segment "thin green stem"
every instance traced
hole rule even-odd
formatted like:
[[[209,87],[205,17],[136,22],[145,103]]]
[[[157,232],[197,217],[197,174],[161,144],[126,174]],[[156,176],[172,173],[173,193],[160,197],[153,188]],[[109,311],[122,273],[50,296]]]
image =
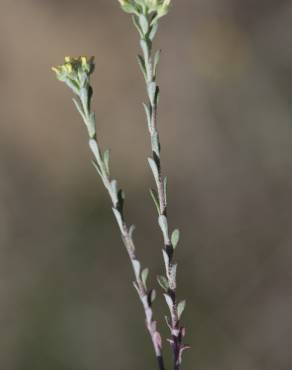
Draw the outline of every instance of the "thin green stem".
[[[111,179],[109,163],[109,151],[102,152],[97,140],[95,114],[90,111],[89,96],[84,102],[80,99],[81,106],[76,100],[75,103],[81,115],[88,130],[89,136],[89,146],[95,158],[93,164],[101,178],[104,185],[109,194],[112,204],[112,209],[121,233],[121,236],[125,246],[134,272],[135,278],[134,286],[136,289],[144,309],[147,328],[151,338],[157,360],[159,370],[165,370],[162,354],[161,337],[156,327],[156,322],[153,318],[152,304],[155,298],[154,291],[147,289],[146,282],[148,274],[148,269],[141,270],[141,265],[136,255],[136,250],[133,237],[134,226],[128,227],[126,223],[123,210],[124,206],[124,194],[122,190],[118,188],[117,181]]]
[[[178,306],[176,290],[176,275],[177,265],[174,261],[174,254],[175,246],[172,242],[169,233],[167,210],[167,179],[163,177],[161,161],[161,146],[159,136],[157,120],[157,114],[160,90],[156,80],[160,52],[152,53],[152,43],[158,26],[157,22],[153,22],[155,15],[141,14],[139,18],[134,15],[133,17],[134,23],[139,30],[142,55],[137,58],[145,80],[147,93],[149,101],[144,106],[147,118],[148,126],[151,142],[152,158],[148,159],[155,180],[156,190],[151,189],[151,194],[157,207],[158,215],[158,222],[161,229],[164,242],[163,253],[165,264],[165,270],[166,278],[162,277],[164,282],[163,287],[165,291],[165,295],[166,301],[169,307],[171,320],[168,325],[171,333],[171,338],[169,341],[172,347],[174,363],[173,366],[174,370],[179,370],[181,362],[182,353],[185,348],[182,340],[185,333],[184,329],[180,324],[180,314],[178,311]]]

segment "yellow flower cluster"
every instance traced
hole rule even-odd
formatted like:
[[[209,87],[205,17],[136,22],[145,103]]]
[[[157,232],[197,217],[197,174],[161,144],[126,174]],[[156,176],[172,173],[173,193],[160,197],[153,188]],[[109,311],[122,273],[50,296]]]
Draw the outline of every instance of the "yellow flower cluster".
[[[74,79],[76,78],[78,74],[82,73],[86,73],[88,75],[92,73],[94,65],[93,61],[95,61],[93,57],[87,58],[89,57],[81,56],[76,58],[68,56],[67,57],[66,55],[64,64],[56,67],[52,67],[52,69],[56,74],[58,78],[63,77]]]
[[[71,57],[67,56],[65,59],[64,64],[56,67],[52,67],[52,70],[55,72],[58,79],[59,80],[65,83],[73,90],[75,94],[80,95],[83,88],[88,89],[89,85],[89,77],[94,69],[94,58],[92,57],[89,58],[84,56],[77,57]]]
[[[160,13],[162,12],[166,14],[169,8],[171,1],[172,0],[118,0],[124,10],[128,12],[133,12],[138,11],[139,13],[139,6],[142,7],[146,7],[149,12],[156,12]]]

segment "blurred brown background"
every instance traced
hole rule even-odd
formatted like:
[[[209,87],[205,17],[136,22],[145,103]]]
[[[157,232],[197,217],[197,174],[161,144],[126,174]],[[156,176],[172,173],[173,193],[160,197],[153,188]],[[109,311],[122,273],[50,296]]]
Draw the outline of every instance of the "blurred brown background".
[[[107,196],[91,165],[86,133],[72,104],[70,92],[54,78],[49,66],[61,63],[64,55],[96,54],[96,70],[93,79],[99,131],[104,147],[111,147],[113,172],[127,193],[127,218],[137,226],[136,239],[140,258],[151,268],[153,285],[161,269],[161,238],[156,223],[156,215],[147,190],[152,180],[146,161],[150,149],[141,102],[145,97],[143,82],[136,64],[137,36],[129,18],[121,12],[116,0],[0,0],[0,149],[0,368],[4,370],[81,370],[156,369],[150,341],[144,329],[143,313],[131,284],[132,274],[111,213]],[[163,48],[159,79],[161,87],[160,127],[163,149],[164,170],[168,175],[171,225],[181,228],[182,238],[177,257],[179,262],[179,296],[187,298],[188,306],[184,317],[192,350],[186,353],[183,370],[290,370],[292,366],[292,291],[291,287],[292,233],[292,0],[173,0],[173,10],[162,22],[156,45]],[[157,312],[163,333],[167,333],[163,319],[167,307],[160,297]]]

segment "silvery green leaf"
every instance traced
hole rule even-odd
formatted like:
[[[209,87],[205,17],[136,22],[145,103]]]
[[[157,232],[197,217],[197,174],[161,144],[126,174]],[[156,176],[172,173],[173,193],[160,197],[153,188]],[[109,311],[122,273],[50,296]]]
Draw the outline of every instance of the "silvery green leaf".
[[[102,179],[103,177],[102,172],[101,171],[97,163],[95,163],[97,162],[93,160],[92,163],[96,170],[100,176]]]
[[[155,131],[151,136],[151,142],[152,150],[154,151],[158,158],[159,156],[160,158],[160,146],[158,133]]]
[[[154,177],[157,184],[159,181],[159,173],[156,162],[151,158],[148,158],[148,161],[152,171]]]
[[[156,291],[153,289],[152,289],[149,294],[149,297],[150,305],[155,301],[156,297]]]
[[[87,126],[89,135],[92,139],[95,136],[96,132],[96,126],[95,113],[93,112],[91,112],[87,121]]]
[[[158,28],[158,22],[153,22],[155,23],[152,23],[150,32],[149,33],[149,37],[152,42],[157,32]]]
[[[138,16],[133,15],[135,16],[132,17],[133,21],[133,22],[140,35],[141,38],[145,37],[144,36],[139,24],[139,20]]]
[[[132,4],[126,3],[125,2],[122,6],[122,8],[125,12],[130,14],[134,14],[136,13],[136,9],[135,8]]]
[[[64,78],[63,80],[60,76],[60,80],[66,83],[68,87],[72,89],[75,94],[79,96],[80,92],[80,88],[76,81],[69,79],[71,78],[64,77]]]
[[[112,208],[114,214],[119,226],[120,230],[123,234],[124,231],[123,222],[122,216],[118,210],[114,208]]]
[[[176,229],[172,232],[171,241],[173,248],[176,248],[178,244],[180,237],[180,233],[179,229]]]
[[[141,266],[139,261],[137,260],[133,260],[132,263],[133,265],[136,278],[138,281],[140,278],[140,274]]]
[[[145,80],[147,81],[147,75],[146,71],[145,62],[142,56],[140,55],[137,56],[138,63],[143,74]]]
[[[149,273],[149,269],[147,268],[143,269],[143,270],[141,274],[141,278],[145,288],[147,289],[147,281]]]
[[[182,301],[178,304],[177,309],[178,318],[180,319],[182,314],[185,309],[186,305],[186,301],[184,300]]]
[[[173,303],[172,299],[168,294],[164,294],[165,299],[168,306],[170,310],[171,312],[173,308]]]
[[[110,173],[109,164],[110,155],[110,151],[108,149],[106,150],[105,151],[103,157],[103,161],[106,171],[109,177]]]
[[[148,126],[150,133],[152,130],[151,115],[150,109],[152,108],[148,107],[145,103],[143,103],[143,107],[144,107],[147,119]]]
[[[133,285],[137,292],[140,297],[140,290],[138,284],[135,282],[133,282]]]
[[[166,316],[165,315],[165,320],[167,325],[170,330],[172,330],[172,326],[170,321],[168,317]]]
[[[80,86],[84,88],[86,84],[87,80],[88,82],[88,77],[86,73],[85,73],[80,70],[78,70],[78,77]]]
[[[132,240],[133,238],[133,234],[135,230],[135,226],[133,225],[131,225],[129,229],[129,235]]]
[[[102,162],[101,161],[100,153],[98,145],[96,141],[97,140],[91,139],[89,141],[89,146],[92,152],[98,163]]]
[[[157,280],[159,284],[162,288],[163,289],[166,291],[169,289],[169,286],[167,278],[163,276],[159,276],[158,275]]]
[[[150,59],[149,58],[149,48],[147,42],[143,39],[140,40],[140,45],[141,47],[145,58],[145,62],[146,64],[146,60]]]
[[[164,236],[165,244],[168,244],[168,238],[169,240],[168,231],[168,222],[166,216],[162,215],[160,215],[158,219],[158,222]]]
[[[153,70],[153,74],[156,79],[157,73],[157,69],[160,58],[161,50],[157,50],[154,56]]]
[[[145,15],[144,14],[140,14],[139,17],[139,24],[142,31],[144,35],[146,35],[148,31],[149,27],[148,21]]]
[[[113,201],[113,202],[116,206],[118,203],[118,187],[117,182],[116,180],[112,180],[111,183],[111,193]]]
[[[156,99],[157,90],[157,86],[156,82],[153,81],[148,84],[148,93],[150,101],[153,107],[154,103],[155,105]]]
[[[83,111],[81,106],[79,102],[74,98],[72,99],[76,107],[76,108],[83,119],[86,124],[86,118]]]
[[[153,200],[157,210],[158,214],[160,214],[160,207],[158,197],[156,190],[152,189],[149,189],[150,193],[151,196]]]
[[[80,90],[79,94],[81,102],[82,102],[83,107],[84,111],[87,111],[88,109],[88,89],[83,87]]]
[[[159,19],[167,14],[169,10],[169,6],[164,6],[162,5],[158,10],[157,14],[153,20],[152,19],[151,25],[158,21]]]

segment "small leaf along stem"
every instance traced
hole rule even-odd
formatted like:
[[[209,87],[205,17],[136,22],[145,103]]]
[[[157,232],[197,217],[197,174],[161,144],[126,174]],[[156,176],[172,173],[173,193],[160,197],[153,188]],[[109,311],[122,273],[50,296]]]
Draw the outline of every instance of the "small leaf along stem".
[[[180,318],[186,303],[177,303],[176,284],[176,274],[177,266],[174,260],[174,251],[179,239],[179,231],[175,229],[170,239],[169,235],[169,231],[167,211],[167,199],[166,178],[164,179],[162,174],[161,157],[161,146],[159,136],[157,121],[157,113],[160,89],[156,81],[157,73],[157,69],[159,62],[160,50],[153,55],[152,48],[153,40],[157,31],[158,25],[158,21],[155,13],[150,13],[144,12],[138,15],[133,15],[133,20],[135,25],[139,32],[140,38],[140,44],[143,54],[138,56],[139,65],[141,69],[145,80],[147,93],[149,101],[144,105],[151,142],[152,158],[148,159],[149,163],[154,179],[156,187],[156,191],[152,189],[150,191],[158,212],[158,222],[162,232],[164,243],[163,254],[164,256],[166,277],[160,276],[158,280],[165,291],[165,298],[169,308],[171,320],[168,324],[171,334],[169,341],[171,345],[173,353],[173,370],[180,370],[183,351],[188,347],[183,344],[183,338],[185,335],[185,330],[180,323]]]

